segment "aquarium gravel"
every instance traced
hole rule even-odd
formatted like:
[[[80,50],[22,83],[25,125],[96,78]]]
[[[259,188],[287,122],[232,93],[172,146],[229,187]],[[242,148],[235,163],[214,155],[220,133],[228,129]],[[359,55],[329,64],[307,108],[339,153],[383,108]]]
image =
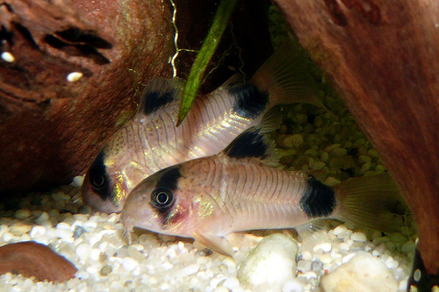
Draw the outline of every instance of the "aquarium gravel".
[[[82,204],[79,188],[82,182],[82,176],[77,176],[71,185],[63,186],[46,193],[32,193],[15,205],[3,205],[1,210],[0,245],[16,242],[33,240],[47,245],[71,261],[78,269],[75,278],[63,283],[38,282],[17,275],[7,274],[0,276],[0,291],[137,291],[278,291],[351,291],[352,287],[362,287],[363,291],[374,291],[379,286],[381,291],[405,291],[414,253],[416,235],[409,219],[400,233],[385,234],[376,230],[362,229],[347,223],[329,221],[326,231],[316,233],[303,241],[295,242],[290,235],[297,237],[292,230],[261,231],[233,234],[229,238],[236,247],[235,259],[195,248],[190,239],[137,232],[133,237],[133,244],[128,246],[119,214],[90,214],[90,209]],[[352,176],[369,175],[386,171],[377,153],[360,130],[346,108],[335,97],[324,100],[331,112],[305,105],[299,105],[281,108],[285,117],[283,125],[271,136],[277,143],[282,165],[286,170],[306,170],[326,184],[334,185]],[[337,280],[331,279],[331,274],[336,272]],[[365,277],[364,273],[375,276],[371,278]],[[345,279],[343,283],[337,283],[338,279]],[[263,240],[262,245],[254,249]],[[361,269],[353,268],[359,265]]]

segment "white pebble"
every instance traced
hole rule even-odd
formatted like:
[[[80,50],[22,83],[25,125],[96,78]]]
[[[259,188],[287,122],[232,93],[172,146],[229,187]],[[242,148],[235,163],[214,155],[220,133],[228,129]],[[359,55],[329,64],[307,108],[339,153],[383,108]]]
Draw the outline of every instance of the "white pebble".
[[[186,277],[193,274],[197,273],[199,269],[200,265],[198,264],[191,264],[179,270],[175,273],[175,277]]]
[[[139,263],[134,259],[130,257],[125,257],[124,259],[123,257],[122,265],[125,270],[130,271],[131,271],[139,267]]]
[[[9,232],[16,236],[20,236],[29,232],[30,232],[33,227],[30,225],[25,224],[21,223],[16,223],[9,227]]]
[[[389,257],[385,262],[386,266],[390,269],[396,269],[399,265],[398,261],[395,260],[391,257]]]
[[[340,235],[344,234],[347,230],[347,227],[343,224],[341,225],[340,225],[333,229],[332,232],[333,234],[338,236],[339,237],[343,237],[338,235]]]
[[[6,62],[7,62],[11,63],[15,61],[15,57],[9,52],[4,52],[1,54],[1,58]]]
[[[97,261],[98,261],[101,254],[101,251],[99,249],[95,248],[93,249],[92,250],[90,254],[90,258],[91,260],[96,262]]]
[[[73,237],[73,231],[69,229],[56,229],[56,231],[55,233],[58,238],[63,239],[68,239]]]
[[[313,256],[311,252],[305,250],[305,251],[302,252],[302,258],[304,261],[308,261],[312,260]]]
[[[332,256],[328,254],[323,254],[325,255],[321,255],[319,258],[320,260],[323,264],[328,264],[332,262],[333,260]]]
[[[8,242],[15,237],[14,236],[12,233],[8,232],[7,232],[3,234],[3,238],[2,238],[4,242]]]
[[[30,237],[35,239],[36,238],[42,236],[46,233],[46,227],[39,225],[35,225],[29,233]]]
[[[169,270],[173,268],[174,267],[173,264],[172,264],[169,262],[165,262],[162,264],[162,268],[165,270]]]
[[[79,257],[80,259],[85,260],[90,256],[92,249],[90,245],[90,244],[83,242],[84,243],[80,243],[76,248],[76,253]]]
[[[43,212],[36,220],[35,218],[35,223],[39,224],[40,225],[44,225],[46,224],[42,224],[48,221],[50,217],[48,213],[47,212]]]
[[[285,282],[282,288],[282,292],[300,292],[304,291],[304,283],[300,281],[296,278],[295,278]]]
[[[315,272],[311,271],[308,271],[306,272],[302,275],[308,279],[314,278],[318,278],[317,274]]]
[[[355,233],[351,234],[350,238],[354,241],[361,242],[366,242],[367,240],[367,239],[366,235],[362,232],[353,232]]]
[[[315,246],[313,248],[314,251],[322,250],[323,252],[327,252],[331,251],[332,247],[331,243],[327,242],[323,243],[322,243]]]
[[[96,267],[92,266],[88,266],[86,269],[87,273],[91,274],[92,275],[97,274],[99,271]]]
[[[229,271],[229,273],[234,273],[236,270],[236,265],[235,261],[231,258],[230,257],[226,257],[222,262],[226,267],[227,265],[227,267]]]
[[[348,251],[350,248],[349,244],[348,244],[344,242],[343,242],[339,244],[339,249],[342,250]]]
[[[234,277],[229,277],[231,278],[226,278],[226,279],[222,285],[222,286],[227,288],[231,291],[235,288],[240,286],[239,281],[238,279]]]
[[[372,292],[376,291],[385,292],[393,292],[398,290],[398,284],[392,273],[381,260],[369,255],[365,254],[363,255],[358,255],[329,274],[324,276],[321,281],[322,288],[326,292],[330,292],[335,291],[340,292],[357,291]]]
[[[357,255],[355,253],[351,253],[347,255],[342,258],[342,262],[343,264],[346,263],[351,259]]]
[[[79,72],[72,72],[67,75],[67,81],[71,82],[75,82],[82,78],[83,77],[83,73]]]
[[[297,266],[295,259],[298,251],[298,244],[290,237],[283,234],[277,233],[264,238],[255,249],[251,251],[248,257],[246,258],[238,271],[238,278],[243,285],[251,287],[279,289],[283,286],[284,282],[292,278]]]

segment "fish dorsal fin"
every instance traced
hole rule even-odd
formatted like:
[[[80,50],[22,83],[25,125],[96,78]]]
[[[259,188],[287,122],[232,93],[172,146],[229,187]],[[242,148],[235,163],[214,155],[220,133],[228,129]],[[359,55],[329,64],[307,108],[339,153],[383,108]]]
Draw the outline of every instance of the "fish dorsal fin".
[[[145,88],[141,99],[139,108],[136,117],[144,117],[152,114],[158,110],[166,106],[180,102],[182,93],[184,86],[185,82],[181,79],[177,78],[170,79],[166,79],[161,77],[156,77],[149,81]]]
[[[268,165],[275,166],[278,164],[279,158],[276,151],[274,142],[265,135],[260,133],[262,128],[256,127],[251,127],[242,133],[237,137],[224,149],[223,154],[230,158],[237,159],[251,159],[262,163]]]
[[[321,100],[318,96],[319,88],[317,83],[310,72],[310,59],[305,53],[298,50],[294,50],[295,45],[291,39],[288,39],[257,71],[250,81],[260,89],[270,95],[270,100],[273,104],[301,102],[315,105],[321,107],[326,108]]]

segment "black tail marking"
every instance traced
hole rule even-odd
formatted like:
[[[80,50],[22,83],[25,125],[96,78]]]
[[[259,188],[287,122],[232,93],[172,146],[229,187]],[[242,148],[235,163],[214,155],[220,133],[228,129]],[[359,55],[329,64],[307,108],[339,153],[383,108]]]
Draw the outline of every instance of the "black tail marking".
[[[235,97],[234,110],[238,115],[242,117],[251,119],[255,119],[264,112],[268,104],[268,95],[261,92],[254,84],[246,83],[248,84],[235,85],[229,89],[229,93]]]
[[[336,206],[336,202],[334,190],[331,187],[324,184],[319,181],[311,175],[308,179],[308,188],[303,196],[300,201],[300,205],[310,219],[315,218],[327,217],[331,215],[334,210]]]

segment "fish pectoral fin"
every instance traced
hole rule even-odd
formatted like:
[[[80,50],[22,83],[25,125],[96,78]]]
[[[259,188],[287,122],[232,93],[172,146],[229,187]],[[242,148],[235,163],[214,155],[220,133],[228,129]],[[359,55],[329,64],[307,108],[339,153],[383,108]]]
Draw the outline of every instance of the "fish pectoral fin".
[[[234,254],[232,245],[231,244],[226,238],[216,235],[203,233],[199,232],[195,232],[193,236],[195,240],[195,242],[224,255],[228,256],[233,257]]]

